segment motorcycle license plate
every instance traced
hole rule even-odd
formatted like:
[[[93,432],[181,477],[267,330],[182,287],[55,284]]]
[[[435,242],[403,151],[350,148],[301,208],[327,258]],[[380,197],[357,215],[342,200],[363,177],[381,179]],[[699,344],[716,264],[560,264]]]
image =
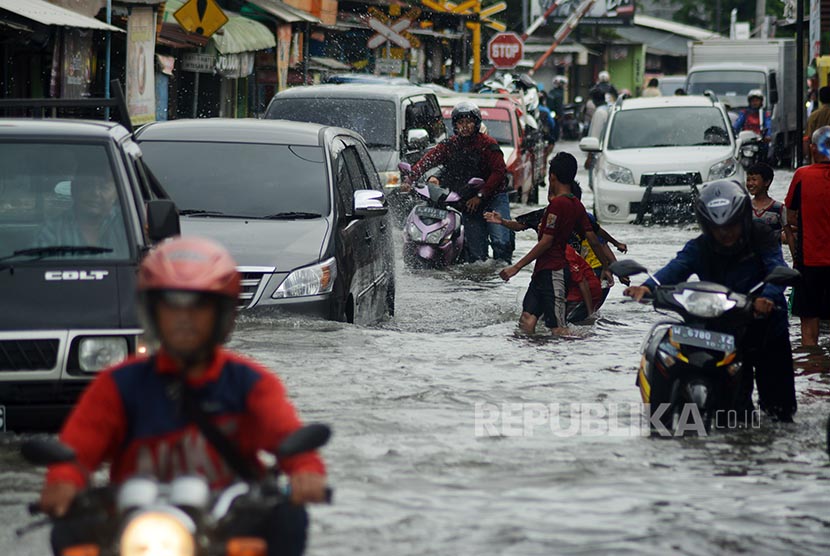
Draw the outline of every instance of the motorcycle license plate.
[[[713,350],[728,353],[734,351],[735,347],[735,338],[731,335],[713,331],[703,330],[685,326],[677,325],[673,325],[671,329],[672,337],[675,341],[681,344]]]
[[[432,219],[441,220],[447,217],[448,211],[434,207],[420,206],[416,208],[416,214],[421,217],[432,218]]]

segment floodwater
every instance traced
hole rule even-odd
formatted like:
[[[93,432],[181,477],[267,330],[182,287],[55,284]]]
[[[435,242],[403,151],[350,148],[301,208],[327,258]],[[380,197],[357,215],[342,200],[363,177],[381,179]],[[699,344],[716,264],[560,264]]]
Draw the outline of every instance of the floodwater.
[[[469,265],[446,271],[409,271],[398,261],[397,317],[373,327],[306,320],[243,320],[230,346],[265,363],[282,376],[304,420],[331,423],[335,434],[323,453],[335,491],[334,505],[313,507],[309,554],[461,554],[830,554],[830,468],[824,442],[824,426],[830,410],[830,379],[826,333],[822,349],[800,350],[797,319],[790,322],[799,373],[797,380],[799,408],[795,424],[774,424],[762,418],[757,428],[716,432],[706,438],[654,439],[641,435],[639,393],[634,384],[640,342],[657,315],[650,306],[627,303],[616,285],[594,325],[579,327],[573,339],[552,339],[542,332],[531,338],[515,333],[521,300],[531,275],[528,268],[505,285],[492,264]],[[47,532],[43,528],[18,541],[12,531],[29,521],[24,505],[37,496],[41,472],[28,469],[15,455],[20,439],[6,438],[0,450],[0,554],[48,554]],[[693,226],[645,227],[614,225],[607,230],[630,247],[628,256],[656,270],[696,233]],[[779,170],[771,194],[782,200],[792,173]],[[517,257],[528,251],[536,239],[531,231],[517,238]],[[564,143],[566,149],[578,154],[574,143]],[[528,210],[514,205],[514,214]]]

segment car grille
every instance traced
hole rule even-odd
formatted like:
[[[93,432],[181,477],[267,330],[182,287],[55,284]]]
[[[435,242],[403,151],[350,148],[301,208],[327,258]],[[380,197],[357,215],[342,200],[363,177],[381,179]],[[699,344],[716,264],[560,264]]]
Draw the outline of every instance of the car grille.
[[[36,340],[6,340],[0,341],[0,371],[51,370],[56,366],[60,342],[56,339],[40,339]]]
[[[256,299],[260,288],[274,270],[274,268],[262,267],[239,267],[238,270],[241,275],[241,291],[239,297],[238,309],[242,309],[249,308]]]
[[[665,187],[688,186],[703,184],[700,172],[683,172],[681,173],[669,173],[643,174],[641,177],[640,186],[645,187],[651,185],[654,187]]]

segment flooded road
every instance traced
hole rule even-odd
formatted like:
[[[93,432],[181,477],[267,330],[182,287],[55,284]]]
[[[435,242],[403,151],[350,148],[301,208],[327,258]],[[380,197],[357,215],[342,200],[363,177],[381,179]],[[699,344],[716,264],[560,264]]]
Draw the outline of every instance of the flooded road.
[[[659,318],[650,307],[624,301],[616,285],[595,324],[578,328],[580,338],[556,340],[541,332],[531,339],[515,333],[522,297],[531,277],[529,267],[505,285],[492,264],[469,265],[447,271],[409,271],[398,261],[397,317],[378,326],[363,327],[316,321],[243,319],[230,346],[263,362],[281,375],[305,420],[331,423],[335,436],[323,452],[335,491],[335,505],[313,508],[309,554],[508,554],[830,554],[830,466],[824,448],[824,423],[830,411],[830,381],[826,335],[822,351],[800,351],[797,318],[790,323],[799,371],[797,381],[799,408],[795,424],[781,425],[762,420],[757,429],[714,433],[707,438],[651,439],[640,435],[640,396],[634,384],[639,345],[652,322]],[[7,437],[0,448],[0,550],[0,554],[48,554],[47,532],[44,528],[17,541],[12,530],[28,522],[24,505],[36,497],[41,474],[26,467],[15,454],[20,440]],[[630,246],[628,256],[655,270],[697,233],[694,227],[645,227],[607,226],[613,235]],[[782,200],[792,173],[779,170],[770,195]],[[536,240],[531,231],[517,237],[517,257],[528,251]],[[514,215],[528,210],[514,205]],[[573,142],[563,146],[576,154]],[[592,203],[586,186],[585,205]]]

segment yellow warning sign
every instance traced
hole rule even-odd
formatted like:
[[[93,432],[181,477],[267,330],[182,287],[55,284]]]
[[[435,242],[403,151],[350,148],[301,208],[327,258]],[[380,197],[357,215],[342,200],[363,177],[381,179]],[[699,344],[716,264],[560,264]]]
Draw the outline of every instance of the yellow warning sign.
[[[173,15],[183,29],[189,32],[199,34],[205,37],[209,37],[222,27],[228,21],[228,17],[215,2],[215,0],[189,0],[180,8]]]

